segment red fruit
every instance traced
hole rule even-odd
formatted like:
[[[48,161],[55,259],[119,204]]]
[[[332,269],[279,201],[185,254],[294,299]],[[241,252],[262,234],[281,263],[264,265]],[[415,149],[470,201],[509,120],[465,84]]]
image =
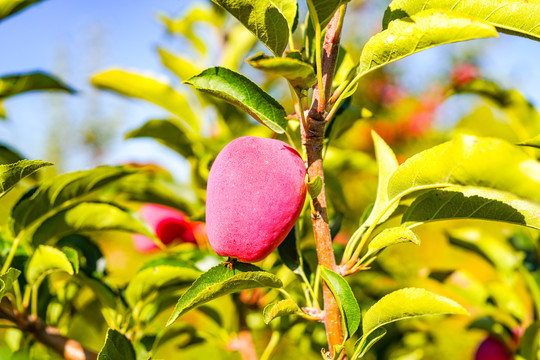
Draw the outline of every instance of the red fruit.
[[[181,242],[189,242],[194,243],[196,242],[192,227],[190,223],[182,212],[165,206],[154,204],[145,204],[139,209],[139,213],[145,222],[153,228],[158,238],[166,245],[176,241]],[[136,250],[142,253],[152,252],[160,248],[153,240],[146,236],[139,234],[133,234],[133,243]]]
[[[453,68],[451,74],[452,83],[456,86],[463,86],[476,79],[480,76],[480,72],[477,66],[473,64],[466,63],[464,64],[460,64]]]
[[[488,337],[482,341],[476,352],[475,360],[513,360],[514,358],[504,343],[503,343],[498,339],[494,337]]]
[[[304,204],[306,192],[305,180],[306,170],[301,157],[292,147],[278,140],[253,137],[240,137],[228,144],[217,157],[210,171],[207,189],[206,224],[209,243],[216,253],[222,256],[234,258],[244,262],[257,262],[269,255],[284,239],[295,223]]]

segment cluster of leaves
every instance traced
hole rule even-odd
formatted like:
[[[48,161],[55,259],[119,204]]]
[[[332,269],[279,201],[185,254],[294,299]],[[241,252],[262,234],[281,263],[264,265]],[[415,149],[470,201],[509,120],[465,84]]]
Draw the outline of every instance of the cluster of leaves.
[[[197,91],[189,92],[141,74],[114,69],[95,75],[91,81],[96,87],[156,104],[172,114],[168,119],[152,119],[126,135],[127,139],[151,137],[190,161],[193,191],[184,192],[165,174],[148,168],[102,167],[58,176],[32,185],[12,206],[0,233],[2,256],[0,317],[12,322],[14,335],[30,329],[26,322],[13,322],[9,312],[40,319],[91,348],[100,348],[106,328],[109,328],[99,359],[149,359],[181,349],[184,353],[227,358],[220,349],[242,349],[242,332],[248,330],[265,345],[261,360],[285,353],[313,357],[325,346],[320,290],[323,280],[334,294],[341,312],[345,342],[333,348],[334,358],[346,353],[353,359],[380,357],[397,358],[433,352],[447,327],[430,326],[427,331],[421,320],[392,324],[398,320],[445,314],[473,314],[471,328],[489,330],[525,359],[538,352],[540,293],[538,285],[538,234],[533,229],[540,229],[540,165],[535,147],[539,147],[540,116],[522,95],[481,79],[455,84],[448,96],[468,94],[486,102],[458,124],[454,138],[420,152],[400,164],[391,148],[376,132],[371,133],[375,159],[345,139],[358,135],[350,124],[391,111],[366,100],[364,82],[385,66],[419,51],[454,42],[495,36],[500,31],[539,40],[538,24],[516,20],[538,12],[536,2],[489,2],[481,5],[437,0],[431,1],[395,0],[389,6],[383,18],[383,30],[367,41],[358,60],[346,51],[338,63],[329,106],[325,142],[325,186],[328,191],[334,237],[342,224],[354,234],[334,246],[341,261],[335,270],[318,266],[310,225],[309,201],[293,230],[277,251],[257,266],[238,263],[230,270],[210,251],[185,247],[173,249],[147,262],[125,283],[113,285],[103,265],[104,255],[96,243],[97,235],[110,230],[156,236],[130,209],[134,202],[151,202],[174,207],[199,220],[204,214],[205,189],[210,165],[222,147],[235,138],[243,135],[274,136],[289,142],[302,153],[301,136],[306,100],[314,95],[310,88],[321,79],[321,48],[323,31],[338,8],[344,10],[346,1],[307,0],[308,16],[300,22],[297,1],[213,0],[218,6],[198,6],[179,19],[160,18],[170,33],[181,35],[192,44],[196,58],[207,58],[215,44],[201,39],[194,30],[200,22],[226,40],[223,51],[201,68],[202,62],[159,49],[163,65]],[[0,167],[0,198],[49,162],[20,160],[11,153]],[[365,210],[346,199],[344,170],[361,176],[379,174],[375,202]],[[33,89],[68,88],[47,76],[34,74],[8,77],[0,92],[5,97]],[[273,55],[256,53],[246,63],[264,73],[262,87],[241,74],[243,60],[257,45],[257,38]],[[93,325],[99,339],[90,341],[74,329],[80,320]],[[7,341],[12,351],[27,355],[32,347],[20,337]],[[287,116],[288,102],[272,97],[290,90],[297,116]],[[321,179],[309,182],[310,195],[315,198],[322,189]],[[451,231],[436,223],[445,220],[464,221]],[[496,221],[509,224],[493,229],[473,220]],[[510,120],[502,124],[491,111],[495,107]],[[434,233],[446,248],[433,250]],[[21,8],[1,8],[0,16]],[[300,37],[304,42],[299,51],[294,47]],[[477,273],[472,266],[483,266],[484,273]],[[516,287],[523,296],[511,296]]]

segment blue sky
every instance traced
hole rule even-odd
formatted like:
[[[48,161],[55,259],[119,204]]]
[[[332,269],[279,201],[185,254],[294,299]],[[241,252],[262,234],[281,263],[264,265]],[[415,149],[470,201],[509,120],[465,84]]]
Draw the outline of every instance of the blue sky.
[[[169,75],[160,63],[156,51],[157,44],[178,50],[179,44],[167,34],[157,19],[159,12],[173,16],[180,14],[193,2],[182,0],[45,0],[0,23],[0,75],[37,70],[45,70],[59,75],[79,92],[74,96],[59,94],[30,93],[8,99],[4,104],[9,119],[0,123],[0,142],[13,146],[30,158],[44,158],[47,154],[48,133],[53,118],[57,116],[69,117],[75,126],[89,116],[88,96],[95,92],[88,83],[91,75],[103,69],[117,67],[147,72],[165,77]],[[139,140],[121,141],[122,134],[153,117],[166,116],[166,112],[153,105],[100,91],[97,99],[99,112],[96,116],[113,117],[120,113],[123,120],[113,131],[117,132],[112,147],[102,161],[109,163],[119,163],[128,161],[155,162],[167,167],[181,180],[187,179],[184,163],[176,154],[151,140]],[[68,157],[63,170],[72,171],[93,165],[89,159],[77,155]],[[69,141],[78,135],[72,133],[59,134],[60,141]],[[51,110],[51,103],[61,105],[61,109]]]
[[[0,74],[5,74],[37,70],[46,70],[60,75],[80,93],[74,96],[54,94],[32,93],[8,99],[4,104],[9,117],[7,121],[0,121],[0,143],[6,143],[18,149],[30,158],[49,160],[48,141],[51,132],[72,152],[63,165],[63,171],[71,171],[96,165],[76,142],[82,126],[95,118],[102,128],[114,135],[111,147],[101,160],[106,163],[119,163],[132,161],[157,163],[167,168],[180,180],[187,180],[189,176],[185,163],[179,156],[150,139],[122,140],[123,134],[150,119],[168,115],[164,111],[153,105],[93,90],[89,83],[91,75],[101,70],[115,67],[152,73],[165,78],[173,78],[160,63],[155,49],[159,44],[175,52],[184,51],[183,43],[167,34],[157,19],[159,12],[175,17],[187,9],[194,1],[184,0],[46,0],[0,23]],[[540,104],[540,68],[537,63],[540,56],[540,42],[502,35],[499,39],[479,40],[432,49],[410,57],[393,66],[404,70],[403,80],[412,88],[421,88],[432,81],[442,69],[446,69],[453,55],[474,47],[482,46],[481,67],[485,76],[509,88],[517,88],[536,104]],[[382,17],[382,10],[380,16],[358,21],[356,28],[345,23],[346,30],[353,31],[372,28],[370,23],[379,24]],[[71,128],[50,129],[54,119],[70,120]],[[453,105],[449,104],[442,114],[451,114]],[[122,119],[120,123],[106,121],[117,118]],[[51,104],[57,107],[51,111]]]

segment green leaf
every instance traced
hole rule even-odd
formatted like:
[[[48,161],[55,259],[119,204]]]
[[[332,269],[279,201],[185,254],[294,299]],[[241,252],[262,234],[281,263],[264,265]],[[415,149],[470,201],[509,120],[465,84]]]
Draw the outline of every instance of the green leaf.
[[[290,82],[292,86],[302,89],[310,89],[316,82],[316,75],[313,68],[310,64],[306,63],[301,60],[291,57],[272,57],[261,53],[259,53],[246,60],[250,65],[258,69],[275,75],[282,76]]]
[[[268,324],[274,319],[278,317],[297,314],[301,311],[297,304],[291,299],[285,299],[287,300],[282,300],[275,303],[271,303],[264,308],[263,313],[264,323]]]
[[[415,288],[407,288],[395,291],[385,296],[372,306],[364,315],[362,323],[363,332],[364,336],[368,336],[373,331],[389,323],[404,319],[421,316],[447,314],[468,314],[466,310],[460,305],[454,301],[445,297],[434,294],[423,289]]]
[[[278,247],[278,252],[281,259],[286,266],[295,273],[303,271],[302,266],[303,261],[300,253],[299,246],[296,234],[296,229],[298,225],[296,223],[281,244]]]
[[[21,160],[24,160],[24,157],[9,147],[4,145],[0,145],[0,165],[3,164],[7,164],[14,163]]]
[[[519,354],[525,359],[533,359],[537,358],[540,342],[540,323],[536,322],[528,326],[520,340]]]
[[[186,83],[195,87],[196,89],[217,97],[241,108],[262,124],[266,125],[275,132],[280,133],[284,133],[287,126],[287,122],[285,118],[287,115],[283,107],[271,96],[246,77],[238,73],[222,67],[213,67],[205,70],[200,74],[189,79]]]
[[[158,52],[160,56],[162,64],[170,70],[182,80],[186,80],[195,75],[199,73],[203,70],[195,61],[183,57],[177,56],[163,49],[159,48]]]
[[[352,336],[356,331],[360,325],[361,315],[360,309],[357,301],[347,281],[337,273],[324,267],[321,267],[321,275],[334,295],[337,301],[345,323],[344,332],[346,331],[344,338],[346,339]]]
[[[390,179],[388,187],[389,199],[423,189],[456,185],[475,186],[508,192],[525,199],[540,202],[540,163],[530,158],[520,148],[501,140],[489,138],[481,138],[465,135],[457,137],[450,141],[424,151],[410,158],[397,169]]]
[[[326,27],[332,18],[334,14],[341,5],[345,4],[351,0],[308,0],[308,7],[310,10],[310,16],[315,20],[314,22],[319,24],[320,28],[322,29]]]
[[[2,101],[0,101],[0,119],[6,119],[6,112]]]
[[[0,0],[0,21],[24,9],[29,6],[41,1],[43,0]]]
[[[409,229],[405,227],[393,227],[395,228],[385,229],[369,242],[368,247],[368,251],[366,255],[367,256],[373,255],[378,253],[387,247],[393,245],[403,243],[411,242],[417,245],[420,245],[420,241],[414,232]]]
[[[162,120],[150,120],[141,127],[131,131],[124,137],[127,139],[147,137],[156,139],[159,142],[177,152],[185,158],[190,158],[195,156],[190,132],[185,129],[181,123],[172,119],[166,119]]]
[[[132,168],[126,167],[100,166],[91,170],[80,171],[61,175],[48,180],[44,182],[34,191],[21,199],[15,206],[12,212],[12,217],[14,221],[13,227],[16,234],[42,217],[51,215],[67,202],[73,203],[80,200],[84,197],[89,195],[93,192],[125,176],[135,173]]]
[[[497,268],[501,272],[508,274],[513,272],[522,262],[523,258],[523,254],[517,251],[503,238],[499,238],[495,237],[473,228],[460,228],[458,229],[453,229],[449,231],[449,239],[450,243],[467,249],[480,255]]]
[[[11,290],[13,283],[17,280],[21,273],[19,270],[10,267],[5,274],[1,275],[0,278],[0,301],[6,293]]]
[[[30,175],[42,167],[54,165],[52,163],[43,161],[35,160],[21,160],[14,163],[0,165],[0,197],[6,193],[22,179]]]
[[[297,9],[297,5],[296,0],[211,0],[215,3],[221,6],[237,19],[277,56],[281,56],[287,45],[290,31],[292,30]]]
[[[539,19],[540,9],[540,2],[537,0],[519,1],[511,0],[490,0],[478,2],[474,1],[440,0],[429,0],[420,2],[413,0],[393,0],[385,12],[383,20],[383,27],[386,28],[395,19],[410,16],[427,9],[443,9],[479,18],[497,27],[498,30],[503,33],[522,36],[536,40],[540,40],[540,23]]]
[[[375,330],[369,334],[365,338],[364,336],[359,339],[355,345],[355,349],[354,353],[351,358],[351,360],[355,360],[364,357],[371,347],[384,336],[387,332],[385,328],[380,327]]]
[[[408,208],[402,218],[402,223],[419,223],[451,219],[477,219],[499,221],[522,225],[540,229],[540,205],[521,199],[509,193],[495,190],[472,187],[453,186],[442,189],[432,190],[419,196]]]
[[[531,147],[540,148],[540,135],[538,135],[530,139],[524,141],[518,144],[519,145],[523,146],[527,146]]]
[[[125,96],[141,99],[155,104],[169,111],[184,121],[190,127],[197,132],[200,126],[197,118],[193,112],[190,105],[184,94],[174,89],[169,85],[146,76],[117,69],[112,69],[93,76],[91,80],[93,85],[101,89],[112,91]]]
[[[143,203],[153,203],[163,205],[177,209],[189,215],[193,214],[192,203],[192,199],[193,195],[191,189],[187,189],[182,186],[156,177],[151,174],[141,173],[128,176],[116,182],[113,186],[109,188],[105,199],[115,199],[119,196],[122,201],[135,201]]]
[[[55,77],[51,75],[41,72],[33,72],[35,73],[30,73],[11,75],[0,77],[0,99],[3,99],[23,93],[33,91],[62,91],[70,93],[74,93],[75,91]]]
[[[474,39],[498,36],[494,27],[480,20],[461,14],[438,10],[428,10],[413,15],[409,18],[397,19],[391,22],[387,29],[373,36],[364,47],[361,55],[359,73],[363,75],[371,71],[420,51],[439,45]]]
[[[272,274],[263,271],[254,265],[236,262],[231,270],[225,264],[220,264],[212,268],[200,276],[186,292],[182,295],[168,321],[167,326],[173,323],[176,319],[192,309],[214,299],[231,293],[249,289],[264,287],[279,288],[283,286],[281,280]]]
[[[382,211],[386,208],[390,201],[387,190],[389,181],[391,176],[399,166],[399,164],[393,151],[386,143],[376,132],[372,131],[371,135],[372,135],[378,167],[378,185],[375,202],[369,216],[362,225],[362,227],[369,227],[372,223],[376,221]],[[396,203],[388,209],[384,215],[378,220],[378,223],[385,221],[397,207],[399,203]]]
[[[177,289],[189,285],[201,275],[202,272],[192,267],[176,266],[172,264],[168,265],[162,265],[145,268],[137,273],[130,282],[126,290],[125,296],[129,305],[134,308],[139,301],[143,301],[153,293],[165,289],[170,288]]]
[[[28,283],[32,285],[42,280],[46,276],[54,272],[62,271],[72,275],[75,273],[72,265],[67,256],[62,251],[51,246],[41,245],[33,253],[26,266],[25,276]]]
[[[63,210],[48,218],[40,224],[32,235],[32,243],[36,245],[44,243],[70,234],[99,231],[108,231],[112,230],[133,233],[139,233],[151,237],[155,237],[153,233],[139,220],[136,214],[110,203],[84,202]]]
[[[74,272],[74,274],[78,274],[80,266],[79,254],[75,249],[68,247],[64,247],[63,246],[62,251],[64,253],[71,264]]]
[[[307,186],[309,194],[312,199],[316,199],[321,192],[322,191],[323,183],[321,178],[317,175],[313,180],[307,182]]]
[[[136,355],[132,344],[128,338],[117,330],[109,329],[107,332],[106,340],[104,346],[100,352],[98,356],[98,360],[136,360]]]
[[[181,34],[203,55],[207,55],[207,48],[205,43],[194,30],[196,23],[204,22],[213,26],[218,29],[222,29],[225,18],[223,13],[224,12],[209,4],[197,4],[190,7],[187,13],[181,17],[175,19],[171,19],[166,16],[160,15],[159,18],[166,26],[168,31],[172,34]]]

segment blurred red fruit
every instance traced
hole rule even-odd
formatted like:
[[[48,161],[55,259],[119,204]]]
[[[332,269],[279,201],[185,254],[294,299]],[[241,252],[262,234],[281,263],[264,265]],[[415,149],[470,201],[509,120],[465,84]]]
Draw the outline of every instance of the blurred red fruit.
[[[182,212],[165,206],[154,204],[145,204],[139,210],[139,214],[148,225],[150,225],[164,245],[170,244],[174,242],[185,242],[196,243],[196,239],[193,227]],[[146,236],[139,234],[133,234],[133,243],[136,250],[142,253],[147,253],[159,249],[156,243]],[[201,225],[196,224],[198,228]]]
[[[479,69],[476,65],[470,64],[464,63],[466,64],[460,64],[454,67],[451,73],[452,82],[454,86],[463,86],[467,84],[473,80],[478,78],[480,75]]]
[[[502,343],[499,339],[492,337],[488,337],[482,341],[476,352],[475,360],[513,360],[514,358],[504,343]]]

